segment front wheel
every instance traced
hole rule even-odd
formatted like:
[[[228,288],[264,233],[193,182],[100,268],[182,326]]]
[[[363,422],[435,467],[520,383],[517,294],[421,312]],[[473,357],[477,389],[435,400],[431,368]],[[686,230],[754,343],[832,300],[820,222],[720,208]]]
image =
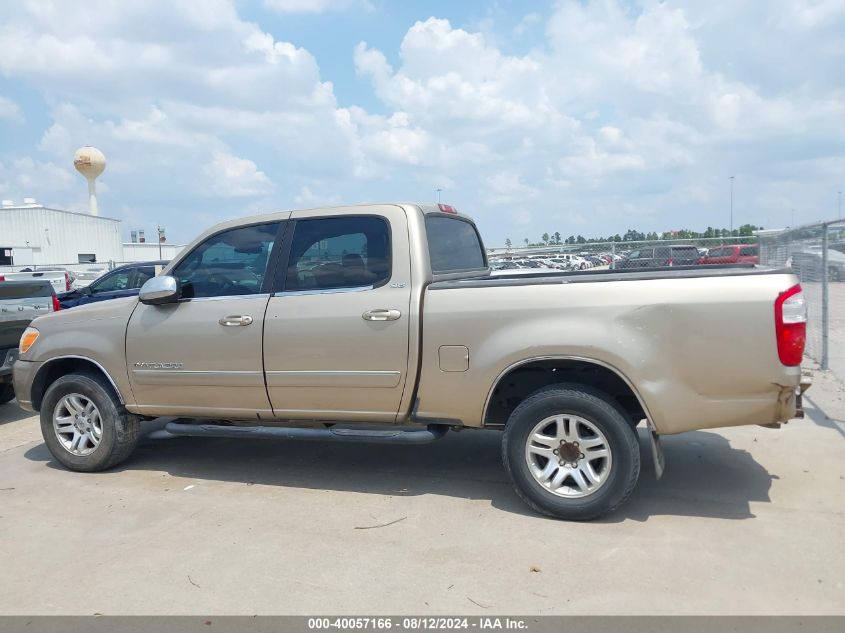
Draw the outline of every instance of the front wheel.
[[[70,470],[82,472],[89,472],[107,469],[127,459],[137,444],[140,433],[140,418],[127,412],[106,380],[99,376],[88,374],[69,374],[58,379],[47,389],[40,409],[41,431],[46,444],[52,456]]]
[[[504,464],[520,497],[537,512],[557,518],[571,520],[590,520],[601,516],[620,506],[632,492],[639,476],[640,456],[636,432],[607,395],[576,385],[546,387],[523,401],[512,413],[505,428],[502,450]]]

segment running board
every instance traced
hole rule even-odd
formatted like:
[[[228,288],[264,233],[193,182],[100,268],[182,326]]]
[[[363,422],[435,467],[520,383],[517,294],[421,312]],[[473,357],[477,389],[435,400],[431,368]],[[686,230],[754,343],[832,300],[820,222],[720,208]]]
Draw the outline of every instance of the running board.
[[[372,429],[338,428],[334,427],[326,428],[276,427],[264,426],[232,426],[208,424],[188,424],[170,421],[164,428],[170,435],[183,436],[302,440],[390,444],[425,444],[441,439],[449,429],[445,425],[430,425],[426,428],[417,430],[393,429]]]

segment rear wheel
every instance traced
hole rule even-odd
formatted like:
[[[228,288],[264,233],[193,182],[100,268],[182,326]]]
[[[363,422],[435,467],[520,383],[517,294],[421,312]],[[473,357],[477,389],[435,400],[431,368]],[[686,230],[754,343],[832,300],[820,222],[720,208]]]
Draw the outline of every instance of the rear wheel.
[[[529,506],[543,514],[567,520],[589,520],[604,515],[622,504],[632,492],[639,475],[640,457],[636,432],[609,396],[577,385],[546,387],[528,398],[515,409],[508,420],[503,439],[503,461],[518,493]]]
[[[42,435],[51,454],[68,469],[83,472],[97,471],[109,468],[125,460],[135,448],[140,434],[140,419],[126,411],[109,384],[102,377],[90,374],[70,374],[60,378],[50,385],[43,399],[40,415]]]
[[[4,383],[0,385],[0,404],[4,404],[10,402],[15,396],[13,386],[11,383]]]

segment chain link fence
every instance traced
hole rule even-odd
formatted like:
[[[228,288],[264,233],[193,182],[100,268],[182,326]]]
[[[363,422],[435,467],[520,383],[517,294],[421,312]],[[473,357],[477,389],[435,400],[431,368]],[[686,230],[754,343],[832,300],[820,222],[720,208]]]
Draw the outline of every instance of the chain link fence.
[[[799,276],[808,306],[807,342],[806,353],[824,369],[831,369],[839,378],[845,378],[845,219],[782,230],[758,232],[761,264],[776,267],[790,267]]]

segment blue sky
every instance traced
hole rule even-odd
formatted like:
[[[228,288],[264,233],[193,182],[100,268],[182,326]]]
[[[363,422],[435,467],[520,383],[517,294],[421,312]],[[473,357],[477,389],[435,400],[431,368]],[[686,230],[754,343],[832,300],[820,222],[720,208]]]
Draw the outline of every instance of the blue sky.
[[[836,217],[838,192],[845,183],[845,3],[841,0],[736,0],[729,2],[508,1],[418,2],[391,0],[181,0],[177,3],[134,0],[75,3],[33,0],[0,4],[0,197],[20,201],[25,195],[62,208],[85,210],[86,184],[71,168],[73,150],[88,143],[104,151],[109,165],[100,180],[100,213],[124,219],[124,231],[163,224],[171,241],[185,242],[212,223],[238,215],[299,207],[386,200],[432,201],[441,187],[443,198],[476,217],[490,246],[551,233],[595,235],[729,224],[729,175],[736,175],[735,224],[786,225],[795,209],[796,223]]]

